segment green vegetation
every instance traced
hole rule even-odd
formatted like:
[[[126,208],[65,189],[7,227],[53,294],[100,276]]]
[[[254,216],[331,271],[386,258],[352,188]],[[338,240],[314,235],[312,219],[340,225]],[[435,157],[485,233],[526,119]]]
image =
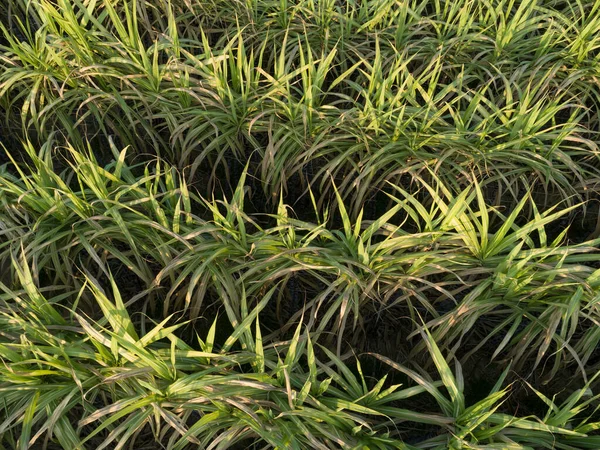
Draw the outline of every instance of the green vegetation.
[[[5,0],[0,6],[0,428],[0,450],[216,449],[557,449],[600,449],[600,1],[482,0]]]

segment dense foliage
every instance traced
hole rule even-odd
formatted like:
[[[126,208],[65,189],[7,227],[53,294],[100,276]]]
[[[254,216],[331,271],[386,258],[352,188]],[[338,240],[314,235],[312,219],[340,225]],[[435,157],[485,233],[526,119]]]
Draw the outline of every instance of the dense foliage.
[[[0,449],[434,449],[600,449],[600,394],[600,0],[5,0],[0,6],[0,436]]]

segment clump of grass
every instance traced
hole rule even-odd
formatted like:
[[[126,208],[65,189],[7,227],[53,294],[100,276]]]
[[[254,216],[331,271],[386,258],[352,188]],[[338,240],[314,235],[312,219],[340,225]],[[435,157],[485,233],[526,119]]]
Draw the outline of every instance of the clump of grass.
[[[506,445],[541,445],[554,441],[583,445],[576,448],[594,448],[597,439],[584,434],[597,424],[573,421],[575,416],[597,398],[585,399],[587,389],[578,390],[560,407],[538,393],[551,407],[545,419],[518,418],[497,412],[509,388],[502,388],[507,369],[487,398],[469,407],[465,405],[460,363],[454,375],[430,335],[423,334],[442,381],[436,381],[381,356],[374,355],[412,380],[415,386],[387,385],[385,376],[373,386],[363,375],[358,362],[355,369],[312,340],[310,331],[298,326],[291,340],[284,342],[263,341],[259,319],[260,310],[275,292],[271,289],[253,309],[247,309],[222,346],[214,341],[215,327],[194,346],[187,345],[175,333],[184,323],[168,327],[169,317],[140,336],[114,282],[111,299],[90,276],[84,289],[88,289],[103,312],[103,319],[95,323],[70,308],[69,303],[80,298],[82,291],[47,299],[34,285],[29,266],[13,258],[22,288],[15,292],[3,286],[2,326],[4,336],[19,332],[21,341],[3,345],[1,351],[4,361],[0,391],[4,404],[3,441],[15,448],[27,448],[44,439],[54,439],[64,448],[125,448],[147,433],[173,450],[191,445],[225,449],[237,442],[264,444],[274,447],[305,448],[359,447],[378,448],[448,448],[473,442]],[[403,443],[397,427],[402,422],[429,424],[439,429],[439,436],[412,446]],[[438,406],[434,412],[416,412],[399,407],[415,396],[431,395]]]
[[[255,151],[261,161],[251,167],[269,195],[278,193],[295,177],[302,176],[309,161],[320,160],[319,169],[308,181],[323,194],[331,190],[331,174],[335,175],[341,196],[353,200],[353,212],[387,181],[396,182],[405,171],[432,168],[441,176],[464,185],[483,177],[519,197],[518,188],[537,183],[543,191],[568,199],[587,196],[587,188],[598,179],[597,122],[592,112],[598,98],[592,65],[583,63],[594,51],[594,39],[586,37],[595,24],[597,8],[544,8],[532,1],[518,5],[499,3],[491,9],[471,0],[453,8],[436,2],[399,10],[373,1],[341,9],[335,2],[286,4],[257,1],[240,8],[234,21],[220,13],[194,33],[195,7],[181,12],[182,5],[159,3],[150,7],[131,0],[117,7],[104,1],[92,4],[42,1],[21,6],[21,17],[4,26],[3,75],[0,79],[0,99],[5,105],[8,120],[43,138],[58,128],[76,144],[95,135],[101,147],[108,133],[141,152],[152,149],[181,168],[191,165],[190,178],[201,168],[212,171],[229,157],[246,158]]]
[[[493,357],[506,353],[517,365],[536,353],[535,366],[555,347],[553,375],[567,361],[576,362],[585,377],[584,365],[597,345],[597,333],[585,324],[597,319],[594,304],[598,291],[597,270],[586,264],[597,259],[596,240],[570,246],[564,242],[564,233],[552,241],[547,240],[546,226],[568,214],[575,206],[540,213],[527,195],[508,216],[487,206],[479,185],[456,194],[439,182],[433,186],[420,180],[426,201],[396,186],[395,206],[375,221],[351,220],[338,193],[337,206],[343,229],[331,228],[331,219],[315,212],[316,224],[293,219],[290,208],[282,202],[271,226],[264,226],[244,212],[245,174],[230,200],[207,200],[192,194],[173,168],[160,162],[137,168],[126,165],[126,152],[113,151],[118,159],[105,168],[72,148],[69,157],[78,161],[61,174],[54,171],[49,154],[51,147],[44,147],[38,155],[28,147],[33,162],[28,175],[21,169],[19,177],[5,176],[1,189],[8,202],[18,202],[19,216],[7,210],[2,222],[14,241],[4,244],[4,261],[21,249],[37,270],[36,280],[49,279],[55,284],[80,288],[82,270],[107,275],[113,262],[133,272],[140,280],[148,306],[154,311],[158,305],[164,316],[182,310],[194,320],[199,317],[207,303],[218,299],[234,321],[238,319],[242,292],[263,293],[279,282],[284,288],[294,276],[307,280],[304,308],[289,302],[284,291],[278,294],[278,309],[287,310],[289,320],[281,325],[287,330],[309,310],[317,332],[335,333],[337,353],[341,355],[344,336],[349,329],[360,334],[364,314],[401,307],[412,320],[405,324],[417,334],[424,319],[441,348],[457,350],[471,334],[486,329],[487,335],[476,348],[501,337]],[[533,208],[533,219],[517,224],[517,219],[526,206]],[[310,286],[328,286],[316,294]],[[133,176],[136,171],[145,174],[139,179]],[[201,215],[191,213],[193,206]]]
[[[598,198],[599,2],[429,1],[209,1],[9,0],[0,6],[0,126],[13,135],[1,138],[0,211],[0,447],[15,449],[191,448],[506,449],[600,449],[598,384],[600,269],[597,230],[570,228],[572,220],[594,222]],[[487,386],[474,373],[483,367]]]

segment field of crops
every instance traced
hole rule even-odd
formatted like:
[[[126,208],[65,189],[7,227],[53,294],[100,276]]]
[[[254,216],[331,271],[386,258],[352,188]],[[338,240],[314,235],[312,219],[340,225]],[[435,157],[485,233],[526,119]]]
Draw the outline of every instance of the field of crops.
[[[600,0],[2,0],[0,12],[0,450],[382,449],[599,450],[600,438]]]

